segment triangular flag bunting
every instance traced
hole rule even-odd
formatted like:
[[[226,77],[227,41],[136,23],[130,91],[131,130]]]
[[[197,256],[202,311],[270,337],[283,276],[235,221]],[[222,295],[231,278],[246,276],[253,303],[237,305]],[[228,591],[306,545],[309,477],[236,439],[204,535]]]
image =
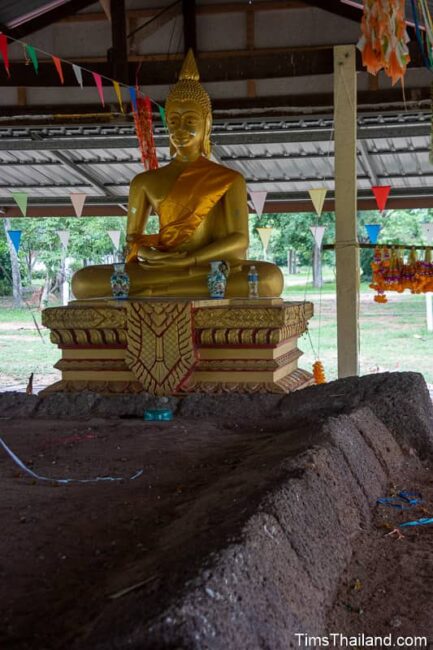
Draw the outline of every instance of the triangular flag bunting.
[[[323,208],[324,202],[327,192],[327,188],[323,187],[321,188],[317,188],[308,190],[310,197],[315,209],[316,213],[320,218]]]
[[[2,56],[4,64],[5,69],[8,76],[10,78],[9,60],[8,55],[8,45],[7,36],[3,34],[0,34],[0,52]]]
[[[25,44],[26,52],[28,56],[32,62],[35,72],[38,73],[39,64],[36,52],[33,46],[29,45]]]
[[[93,77],[95,82],[102,105],[105,106],[104,96],[101,75],[95,72],[92,72]]]
[[[25,192],[11,192],[11,194],[20,209],[23,216],[26,217],[27,206],[28,198],[28,194]]]
[[[111,22],[112,18],[111,17],[111,13],[110,0],[99,0],[100,4],[102,7],[106,15],[108,20]]]
[[[260,217],[262,214],[266,199],[267,193],[266,191],[255,191],[249,190],[250,197],[252,201],[257,214]]]
[[[118,82],[113,80],[113,85],[116,96],[122,113],[124,113],[124,109],[122,99],[121,93],[120,86]]]
[[[82,74],[82,70],[78,65],[74,64],[72,64],[73,71],[75,75],[77,82],[80,86],[82,89],[83,87],[83,81]]]
[[[158,108],[162,123],[163,123],[164,128],[168,129],[167,128],[166,116],[164,107],[158,105]]]
[[[426,240],[428,245],[432,244],[433,238],[433,223],[423,223],[425,224],[421,224],[421,227],[423,235]]]
[[[20,246],[21,237],[22,231],[20,230],[8,230],[8,234],[17,254],[18,254]]]
[[[137,96],[136,89],[132,86],[129,87],[129,91],[132,107],[133,107],[133,111],[136,112],[138,111],[137,100]]]
[[[366,224],[365,226],[369,240],[371,244],[376,244],[378,239],[379,234],[382,226],[379,224]]]
[[[378,208],[381,212],[385,209],[386,203],[392,186],[387,185],[381,186],[372,186],[372,190],[375,196]]]
[[[273,227],[258,227],[257,230],[258,233],[262,242],[263,247],[265,252],[267,250],[272,232],[273,231]]]
[[[70,196],[71,201],[74,208],[75,213],[78,218],[81,217],[83,209],[87,194],[85,193],[71,193]]]
[[[310,229],[312,233],[317,247],[320,248],[322,243],[323,238],[326,227],[324,226],[311,226]]]
[[[120,230],[110,230],[106,232],[109,236],[116,250],[120,249],[119,248],[121,232]]]
[[[70,231],[68,230],[59,230],[55,232],[58,236],[61,242],[62,246],[66,249],[68,245],[70,235]]]
[[[61,83],[64,84],[64,80],[61,60],[57,57],[52,55],[52,59],[58,73]]]

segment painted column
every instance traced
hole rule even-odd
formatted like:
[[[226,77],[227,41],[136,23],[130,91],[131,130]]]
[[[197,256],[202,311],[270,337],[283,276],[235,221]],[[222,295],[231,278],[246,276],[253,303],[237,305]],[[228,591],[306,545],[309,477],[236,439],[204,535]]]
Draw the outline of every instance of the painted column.
[[[356,118],[357,112],[355,50],[355,45],[334,46],[334,115],[335,137],[335,193],[336,239],[335,248],[336,260],[337,308],[338,378],[359,375],[359,254],[356,223],[357,217],[357,171],[356,148]]]

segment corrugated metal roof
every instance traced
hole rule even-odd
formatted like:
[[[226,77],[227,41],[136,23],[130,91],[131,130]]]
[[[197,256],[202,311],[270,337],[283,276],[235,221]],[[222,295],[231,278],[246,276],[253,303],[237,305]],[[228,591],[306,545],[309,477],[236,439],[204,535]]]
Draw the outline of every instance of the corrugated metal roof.
[[[125,201],[131,179],[143,169],[132,125],[72,125],[74,126],[0,128],[0,205],[11,205],[10,190],[26,190],[31,200],[40,197],[64,197],[66,201],[72,191],[85,191],[90,198]],[[213,130],[214,154],[216,161],[242,172],[250,189],[268,191],[270,200],[294,200],[320,184],[334,191],[333,130],[332,119],[326,116],[296,119],[262,119],[217,121]],[[407,190],[406,194],[417,196],[420,190],[433,196],[433,167],[429,160],[430,134],[430,115],[420,113],[391,115],[362,115],[358,121],[358,191],[367,193],[374,184],[392,184],[394,189]],[[155,136],[160,164],[169,162],[168,140],[164,130],[157,126]]]

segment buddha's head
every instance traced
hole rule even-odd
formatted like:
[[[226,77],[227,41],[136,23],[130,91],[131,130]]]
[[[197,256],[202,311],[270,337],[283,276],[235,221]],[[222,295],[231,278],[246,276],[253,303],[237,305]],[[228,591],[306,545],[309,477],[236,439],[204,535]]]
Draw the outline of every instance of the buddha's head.
[[[207,93],[199,82],[199,75],[193,52],[189,50],[182,67],[178,82],[171,88],[166,101],[166,116],[170,139],[170,152],[173,156],[176,152],[186,158],[195,157],[199,154],[209,157],[211,152],[210,137],[212,122],[211,102]]]

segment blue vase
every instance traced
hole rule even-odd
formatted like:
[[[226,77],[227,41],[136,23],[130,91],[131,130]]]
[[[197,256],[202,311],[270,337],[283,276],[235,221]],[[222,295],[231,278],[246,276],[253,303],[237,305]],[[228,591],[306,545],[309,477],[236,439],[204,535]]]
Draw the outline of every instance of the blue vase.
[[[110,280],[112,289],[112,294],[114,298],[119,299],[124,299],[128,298],[130,283],[129,275],[125,270],[125,263],[113,263],[114,271],[112,275]]]
[[[228,263],[222,260],[216,260],[211,262],[210,261],[211,269],[208,275],[208,282],[207,280],[209,295],[211,299],[224,299],[229,271],[229,267]]]

